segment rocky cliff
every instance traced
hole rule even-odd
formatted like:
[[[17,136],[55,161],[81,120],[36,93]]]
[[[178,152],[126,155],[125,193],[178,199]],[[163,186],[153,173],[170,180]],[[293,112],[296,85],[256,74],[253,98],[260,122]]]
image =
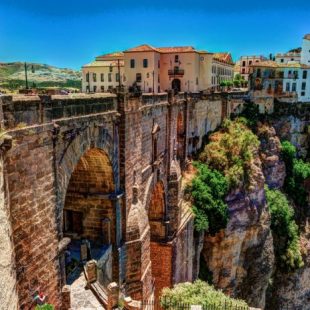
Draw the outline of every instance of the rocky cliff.
[[[230,192],[226,199],[229,208],[230,218],[226,229],[221,231],[214,236],[205,234],[202,254],[209,270],[212,274],[212,280],[215,286],[222,289],[231,296],[245,299],[250,306],[273,310],[279,309],[283,306],[293,309],[310,309],[310,234],[305,231],[302,238],[303,257],[305,262],[305,266],[293,273],[280,272],[276,267],[274,253],[274,246],[270,226],[270,216],[266,202],[264,186],[265,182],[270,188],[281,189],[284,183],[286,172],[285,165],[280,156],[281,144],[275,129],[268,124],[258,123],[256,133],[260,141],[260,145],[254,160],[251,165],[252,174],[249,187],[242,186]]]

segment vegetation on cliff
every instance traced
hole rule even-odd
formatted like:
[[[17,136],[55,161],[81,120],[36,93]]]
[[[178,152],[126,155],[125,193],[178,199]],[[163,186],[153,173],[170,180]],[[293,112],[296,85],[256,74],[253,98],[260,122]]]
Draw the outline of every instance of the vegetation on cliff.
[[[193,305],[201,305],[206,307],[210,306],[214,306],[214,309],[234,309],[248,309],[247,305],[243,300],[233,299],[227,296],[222,292],[217,290],[212,286],[200,280],[197,280],[193,283],[183,283],[175,285],[172,289],[168,288],[164,288],[162,292],[161,304],[164,309],[169,308],[173,309],[173,305],[180,305],[184,304]]]
[[[203,162],[207,164],[212,168],[217,170],[223,173],[227,179],[230,188],[234,188],[245,185],[249,186],[252,174],[252,164],[259,145],[259,141],[255,134],[247,127],[247,121],[243,118],[238,118],[233,121],[229,120],[225,120],[221,129],[210,136],[210,143],[206,145],[199,158]]]
[[[193,210],[195,214],[195,229],[198,231],[208,230],[209,233],[214,234],[221,229],[226,227],[228,220],[228,207],[224,200],[228,190],[228,183],[225,177],[219,172],[215,170],[211,170],[208,166],[202,163],[195,163],[195,167],[198,169],[197,174],[193,180],[191,185],[185,191],[190,194],[193,200]]]
[[[304,186],[304,181],[310,177],[310,163],[306,163],[301,159],[297,159],[297,152],[295,146],[288,141],[283,141],[281,154],[286,166],[286,177],[284,185],[284,190],[293,200],[298,207],[305,208],[307,207],[307,192]]]
[[[300,247],[298,227],[294,219],[294,209],[290,206],[285,194],[278,190],[271,190],[266,186],[265,188],[268,207],[271,215],[271,228],[273,233],[274,245],[277,262],[279,267],[289,271],[294,270],[303,266],[303,262]]]

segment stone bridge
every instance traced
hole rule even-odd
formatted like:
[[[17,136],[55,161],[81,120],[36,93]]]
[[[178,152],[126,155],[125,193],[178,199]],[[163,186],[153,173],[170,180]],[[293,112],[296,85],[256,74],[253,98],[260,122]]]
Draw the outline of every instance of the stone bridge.
[[[98,255],[98,277],[103,288],[111,282],[116,282],[124,295],[137,300],[148,300],[159,295],[161,288],[183,281],[190,281],[196,277],[197,265],[193,242],[193,217],[190,209],[182,199],[183,187],[182,172],[190,155],[200,148],[205,135],[216,128],[227,115],[238,107],[240,100],[221,95],[203,96],[199,94],[188,95],[181,93],[175,96],[165,93],[154,96],[148,95],[136,97],[96,94],[60,96],[0,96],[0,148],[0,301],[3,309],[31,309],[35,292],[43,292],[56,309],[64,308],[62,289],[68,281],[68,269],[72,261],[67,259],[77,249],[69,247],[76,242],[78,250],[85,238],[91,242],[92,257]]]

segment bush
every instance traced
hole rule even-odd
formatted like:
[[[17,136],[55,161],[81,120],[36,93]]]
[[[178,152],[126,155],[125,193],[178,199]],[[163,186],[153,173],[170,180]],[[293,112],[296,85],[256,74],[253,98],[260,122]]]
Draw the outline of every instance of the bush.
[[[285,163],[286,167],[286,177],[285,181],[284,188],[286,192],[300,208],[307,208],[308,199],[308,195],[306,190],[304,186],[304,181],[310,177],[310,163],[306,163],[301,159],[296,159],[296,150],[295,146],[288,141],[283,141],[282,144],[281,156]]]
[[[270,190],[266,185],[266,197],[271,217],[271,227],[273,234],[276,259],[279,267],[285,270],[292,271],[303,266],[303,264],[300,247],[298,227],[294,219],[294,209],[290,206],[286,197],[280,190]]]
[[[254,153],[256,153],[259,145],[259,141],[255,134],[247,127],[247,120],[244,118],[237,118],[235,121],[225,120],[220,131],[216,132],[210,136],[210,143],[206,145],[199,157],[201,161],[207,164],[212,168],[222,172],[227,178],[230,188],[234,188],[244,184],[249,185],[249,180],[251,179],[252,171],[252,164],[254,157]]]
[[[217,290],[212,286],[200,280],[197,280],[193,283],[183,283],[175,285],[172,289],[168,288],[164,288],[162,292],[161,300],[161,304],[164,309],[174,309],[173,304],[178,305],[180,310],[182,304],[197,305],[205,306],[206,307],[216,305],[223,305],[216,309],[224,309],[225,304],[229,305],[233,307],[243,307],[248,309],[247,305],[244,301],[231,298],[227,296],[222,292]]]
[[[35,310],[54,310],[54,306],[53,306],[49,304],[46,304],[42,305],[37,305],[35,308]]]
[[[195,229],[198,231],[208,230],[209,233],[213,234],[217,233],[221,229],[226,228],[228,220],[228,207],[224,200],[228,190],[228,184],[225,177],[220,172],[209,169],[207,165],[200,163],[195,163],[195,165],[198,170],[197,176],[193,179],[192,184],[188,187],[186,191],[189,192],[193,200],[193,206],[192,208],[195,215]]]

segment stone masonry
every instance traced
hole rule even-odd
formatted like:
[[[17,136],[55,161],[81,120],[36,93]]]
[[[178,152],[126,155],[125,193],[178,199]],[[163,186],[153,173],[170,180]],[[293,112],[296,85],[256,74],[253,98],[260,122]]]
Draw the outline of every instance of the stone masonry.
[[[0,153],[0,250],[0,304],[11,309],[28,309],[33,302],[35,292],[43,292],[56,309],[62,309],[62,289],[66,284],[64,239],[67,219],[64,215],[67,211],[80,213],[81,236],[110,244],[112,248],[112,280],[118,284],[123,294],[137,300],[146,300],[159,296],[162,288],[183,281],[193,281],[194,260],[193,219],[191,211],[183,204],[182,174],[187,158],[201,146],[205,135],[216,128],[227,114],[221,95],[182,94],[162,94],[151,96],[132,97],[125,95],[82,94],[65,96],[1,96],[0,101]]]

